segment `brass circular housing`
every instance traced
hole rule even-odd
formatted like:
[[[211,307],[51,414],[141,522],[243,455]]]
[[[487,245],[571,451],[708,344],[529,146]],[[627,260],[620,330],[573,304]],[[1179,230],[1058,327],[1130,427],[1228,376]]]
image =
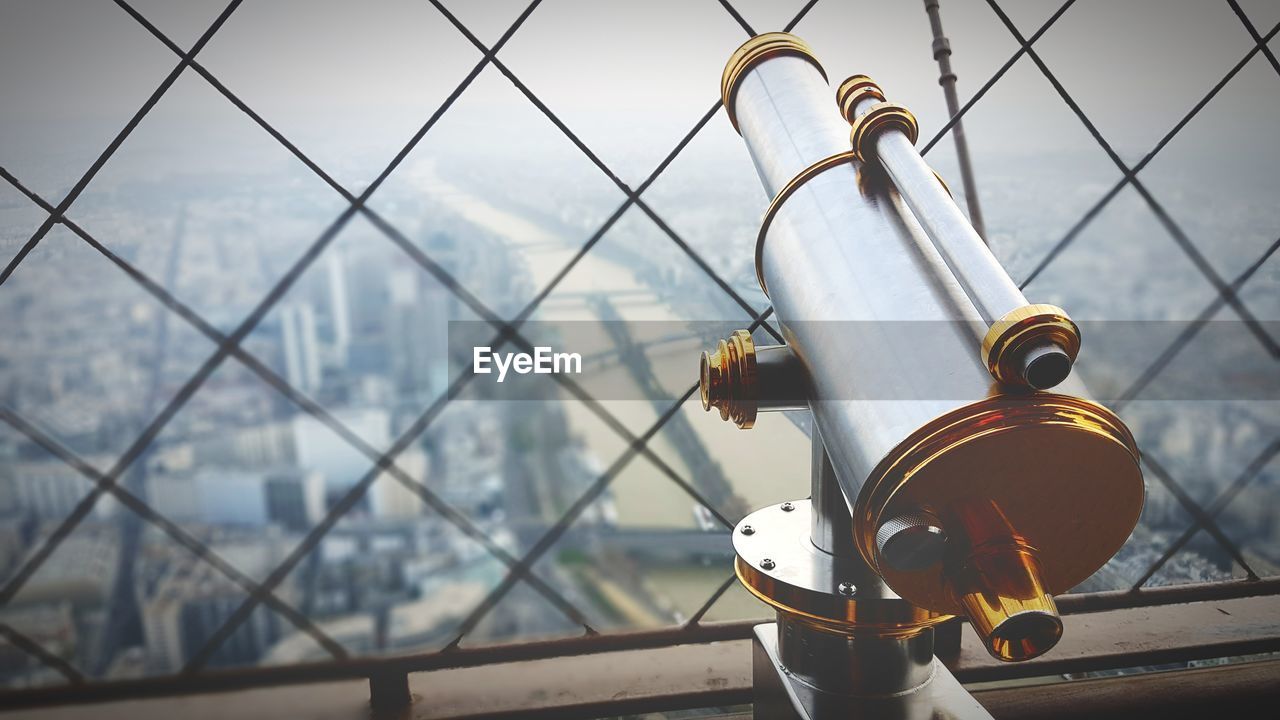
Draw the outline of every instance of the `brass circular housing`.
[[[1084,581],[1120,549],[1136,525],[1143,505],[1144,489],[1137,446],[1124,423],[1106,408],[1081,398],[1049,393],[996,395],[947,413],[917,430],[883,458],[865,482],[854,507],[854,540],[867,562],[878,569],[886,583],[907,601],[937,612],[959,614],[965,609],[957,596],[965,591],[952,562],[916,571],[895,570],[877,556],[876,532],[887,519],[924,510],[936,517],[952,536],[963,523],[960,513],[976,499],[990,500],[1024,544],[1034,548],[1046,593],[1060,594]]]
[[[739,428],[748,429],[752,427],[758,411],[758,378],[755,346],[750,333],[746,330],[736,330],[728,339],[720,340],[715,351],[704,351],[700,358],[700,394],[704,410],[708,411],[713,407],[718,409],[722,420],[732,420]]]
[[[826,80],[825,71],[807,44],[799,38],[789,33],[779,32],[770,32],[753,37],[742,45],[732,54],[723,71],[721,84],[722,100],[734,129],[740,132],[734,108],[734,100],[739,82],[757,64],[767,59],[780,56],[792,56],[802,58],[814,65]]]
[[[872,79],[865,75],[856,74],[843,81],[836,91],[836,100],[843,117],[852,124],[856,118],[856,106],[863,100],[867,98],[873,98],[883,103],[886,99],[882,90]]]
[[[821,627],[847,632],[851,626],[873,630],[882,635],[911,635],[951,617],[911,605],[879,583],[863,583],[857,573],[866,571],[859,558],[840,557],[829,554],[816,547],[810,538],[811,504],[808,499],[791,502],[792,509],[784,512],[782,503],[764,507],[743,518],[734,530],[735,573],[744,587],[756,597],[779,611]]]
[[[873,106],[865,113],[856,117],[853,121],[850,134],[850,143],[859,160],[866,161],[875,157],[873,141],[876,135],[884,129],[893,128],[901,130],[909,139],[913,145],[918,139],[918,124],[913,114],[905,107],[896,103],[882,102]]]
[[[1033,304],[1014,309],[992,324],[982,340],[982,358],[996,382],[1026,387],[1029,383],[1023,372],[1023,364],[1028,352],[1039,346],[1048,344],[1057,345],[1074,364],[1081,345],[1080,330],[1063,309],[1049,304]]]

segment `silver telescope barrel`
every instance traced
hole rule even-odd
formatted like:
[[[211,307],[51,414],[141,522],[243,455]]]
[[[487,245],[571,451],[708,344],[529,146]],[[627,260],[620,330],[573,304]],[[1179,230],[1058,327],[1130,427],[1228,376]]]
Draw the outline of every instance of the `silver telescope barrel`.
[[[757,241],[755,267],[783,331],[802,388],[851,518],[852,544],[892,591],[930,617],[965,613],[994,656],[1006,660],[1028,659],[1050,648],[1062,632],[1051,597],[1084,581],[1120,548],[1137,522],[1144,494],[1136,444],[1122,421],[1107,409],[1085,398],[1079,384],[1069,379],[1051,394],[1021,376],[1041,358],[1063,353],[1074,359],[1079,333],[1064,312],[1051,306],[1029,305],[959,213],[943,184],[914,149],[914,120],[906,109],[885,102],[881,90],[864,76],[854,76],[834,95],[821,66],[804,43],[790,34],[770,33],[753,38],[732,55],[722,78],[722,98],[772,201]],[[767,397],[750,343],[738,343],[703,375],[703,403],[746,428],[754,419],[754,399]],[[780,600],[781,568],[755,568],[740,554],[739,577],[757,596],[788,614],[819,615]],[[814,510],[829,512],[825,496]],[[842,627],[848,619],[824,617]]]
[[[809,371],[815,399],[811,406],[828,442],[828,450],[848,497],[854,499],[879,460],[922,423],[986,395],[993,381],[974,350],[972,327],[983,320],[897,191],[881,175],[869,176],[860,165],[844,164],[813,178],[791,196],[777,214],[757,252],[757,268],[792,351]],[[731,111],[767,192],[775,198],[794,177],[823,158],[849,150],[849,126],[832,101],[832,91],[816,62],[802,55],[779,55],[759,63],[737,81]],[[850,330],[862,331],[863,337],[851,337]]]
[[[905,108],[885,101],[883,91],[868,76],[856,75],[843,82],[837,92],[837,102],[851,125],[850,140],[854,154],[863,161],[880,163],[986,324],[982,352],[994,377],[1001,382],[1027,385],[1036,389],[1048,389],[1061,383],[1069,374],[1079,348],[1079,331],[1062,310],[1050,305],[1031,305],[956,204],[949,190],[914,147],[917,129],[915,118]],[[1039,318],[1039,326],[1015,348],[1009,348],[1008,358],[993,357],[993,347],[1008,324]]]
[[[984,321],[991,323],[1015,309],[1028,304],[1023,294],[999,263],[962,213],[948,191],[915,148],[912,140],[900,127],[888,127],[868,141],[874,145],[874,154],[865,159],[878,161],[887,171],[893,183],[946,261],[949,268],[965,289]],[[868,115],[883,101],[865,93],[853,107],[855,120]]]

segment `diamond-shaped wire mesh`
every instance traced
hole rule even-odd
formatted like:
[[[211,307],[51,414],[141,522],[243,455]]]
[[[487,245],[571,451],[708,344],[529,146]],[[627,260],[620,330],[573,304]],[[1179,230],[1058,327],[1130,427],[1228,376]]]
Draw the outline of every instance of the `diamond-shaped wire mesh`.
[[[589,11],[536,0],[499,28],[436,0],[399,9],[449,47],[462,79],[422,108],[395,107],[386,126],[410,135],[370,137],[364,157],[391,156],[365,166],[333,153],[314,107],[289,116],[281,108],[321,89],[307,86],[293,96],[259,91],[258,68],[220,50],[215,38],[301,53],[308,45],[280,37],[273,10],[234,0],[202,26],[155,20],[164,10],[117,0],[116,17],[178,62],[77,181],[67,186],[0,165],[19,212],[45,216],[26,242],[1,254],[0,292],[25,292],[14,306],[31,316],[36,297],[15,273],[51,274],[66,266],[69,247],[87,247],[101,261],[99,275],[122,272],[138,296],[128,316],[102,315],[144,346],[132,365],[100,370],[133,376],[133,409],[94,434],[77,425],[76,409],[31,416],[31,400],[59,400],[6,380],[0,416],[19,450],[7,477],[30,519],[5,530],[9,565],[0,588],[0,635],[32,661],[13,664],[22,683],[93,678],[414,650],[738,616],[725,530],[763,494],[732,482],[683,414],[696,388],[640,411],[598,399],[563,375],[532,402],[497,411],[467,397],[470,374],[448,377],[444,359],[407,330],[447,319],[478,319],[491,326],[494,347],[531,348],[522,330],[542,313],[580,299],[581,276],[603,272],[603,257],[660,257],[692,292],[720,295],[730,317],[780,342],[762,297],[741,283],[736,257],[721,258],[682,199],[703,177],[684,178],[680,160],[733,146],[717,102],[663,96],[681,117],[671,128],[642,117],[630,128],[567,100],[583,88],[554,86],[555,59],[522,76],[547,43],[534,32],[574,33]],[[1248,37],[1228,49],[1235,62],[1184,114],[1137,163],[1126,163],[1037,47],[1075,9],[1071,0],[1024,30],[993,0],[985,31],[1016,48],[994,73],[921,149],[929,154],[964,117],[971,135],[1006,75],[1036,76],[1120,175],[1028,268],[1027,289],[1070,254],[1117,197],[1132,191],[1208,289],[1199,320],[1229,313],[1246,325],[1271,369],[1280,351],[1266,321],[1242,293],[1268,265],[1280,241],[1226,272],[1140,177],[1244,69],[1264,62],[1280,78],[1271,43],[1280,25],[1262,34],[1235,0],[1222,3]],[[1158,577],[1203,529],[1227,563],[1252,579],[1272,566],[1217,520],[1239,495],[1259,485],[1280,446],[1264,422],[1251,421],[1236,433],[1259,433],[1229,476],[1195,479],[1214,496],[1198,498],[1162,457],[1148,456],[1147,470],[1167,495],[1111,573],[1137,589]],[[251,184],[238,193],[182,174],[167,188],[101,180],[131,163],[174,161],[168,156],[134,158],[130,137],[182,123],[178,143],[223,141],[236,162],[276,153],[291,169],[280,189]],[[664,12],[687,23],[696,43],[714,22],[726,45],[756,32],[750,21],[766,11],[724,0],[710,9],[644,7],[636,17]],[[1144,391],[1194,342],[1203,323],[1191,323],[1133,377],[1117,404],[1141,403]],[[174,222],[146,228],[110,215],[131,191],[179,198]],[[394,378],[394,387],[338,386],[301,339],[343,349],[342,363]],[[247,157],[199,120],[230,108],[229,122],[273,139]],[[234,267],[243,267],[227,297],[200,297],[198,265]],[[789,31],[809,18],[815,34],[841,26],[816,17],[829,8],[811,0],[772,22]],[[805,453],[774,452],[769,469],[803,494]],[[470,146],[448,126],[454,116],[499,138],[518,132],[524,142]],[[529,166],[576,174],[567,206]],[[476,191],[503,187],[495,177],[527,185],[531,206]],[[280,466],[285,448],[342,479]],[[201,473],[200,464],[225,457],[252,458],[251,466]],[[70,363],[58,362],[59,386],[84,388]],[[322,94],[377,92],[377,78],[352,77],[376,89],[330,86]],[[348,130],[370,127],[357,115],[321,119]],[[508,258],[502,234],[534,237]],[[764,204],[749,176],[746,190],[728,201]],[[654,552],[655,544],[687,549],[681,564]],[[484,115],[507,113],[513,100],[524,114],[505,125]],[[52,342],[23,322],[18,342]],[[167,249],[119,239],[171,237]],[[306,209],[264,207],[269,193]],[[265,507],[236,497],[264,487]],[[102,574],[84,587],[66,581],[96,569]],[[350,400],[394,397],[374,411]],[[265,416],[276,420],[258,429],[242,425]],[[284,533],[254,536],[265,523]],[[41,599],[51,586],[71,594]],[[161,111],[181,102],[187,116]],[[46,312],[77,310],[56,302]]]

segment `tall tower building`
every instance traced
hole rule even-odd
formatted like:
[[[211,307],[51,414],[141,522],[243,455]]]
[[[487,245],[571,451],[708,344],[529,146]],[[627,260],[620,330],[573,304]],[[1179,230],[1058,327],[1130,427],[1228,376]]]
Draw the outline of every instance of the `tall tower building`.
[[[286,376],[291,385],[306,393],[312,393],[320,387],[322,372],[317,335],[315,315],[311,306],[306,304],[292,304],[282,306],[280,315]]]
[[[340,359],[344,357],[351,340],[350,311],[345,271],[345,264],[341,255],[335,251],[330,251],[326,258],[326,288],[331,327],[331,339],[335,356]]]
[[[386,314],[386,341],[390,353],[391,373],[396,390],[404,396],[433,397],[442,389],[442,383],[437,386],[439,378],[447,374],[444,365],[449,310],[443,288],[423,282],[425,275],[415,267],[401,267],[391,271],[387,277],[390,305]]]

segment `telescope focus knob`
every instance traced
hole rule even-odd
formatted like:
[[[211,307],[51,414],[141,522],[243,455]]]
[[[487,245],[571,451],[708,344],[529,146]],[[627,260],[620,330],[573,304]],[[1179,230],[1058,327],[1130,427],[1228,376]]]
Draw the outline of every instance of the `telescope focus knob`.
[[[879,560],[901,571],[912,571],[926,569],[942,561],[945,552],[947,537],[935,518],[925,513],[915,513],[892,518],[884,522],[877,531],[876,538]]]

